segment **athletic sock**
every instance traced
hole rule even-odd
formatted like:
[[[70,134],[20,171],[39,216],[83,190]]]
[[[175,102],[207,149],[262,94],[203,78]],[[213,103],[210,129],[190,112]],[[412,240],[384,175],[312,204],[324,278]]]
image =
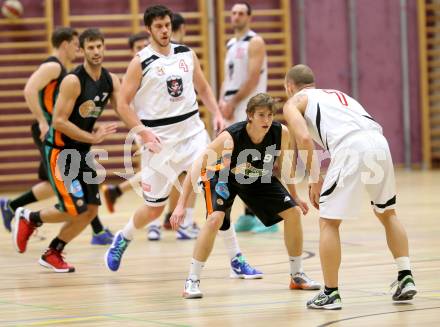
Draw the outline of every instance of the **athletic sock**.
[[[394,259],[397,267],[398,273],[398,281],[402,280],[406,275],[411,275],[411,270],[410,261],[409,257],[399,257]]]
[[[181,225],[184,227],[192,226],[193,222],[193,215],[194,209],[192,208],[186,208],[186,213],[183,224]]]
[[[122,230],[122,234],[124,238],[131,241],[134,237],[133,234],[135,229],[136,229],[134,225],[134,217],[131,217],[128,222],[124,227]]]
[[[14,211],[18,208],[37,201],[37,200],[35,196],[32,191],[33,190],[27,191],[29,192],[24,193],[15,199],[11,201],[10,201],[9,205],[12,210]]]
[[[62,252],[67,243],[68,242],[66,242],[62,240],[57,237],[53,239],[49,246],[49,248],[55,250],[59,252]]]
[[[29,217],[28,220],[33,223],[36,227],[40,227],[43,223],[42,219],[41,221],[40,211],[32,211],[29,213]]]
[[[93,231],[94,234],[96,235],[104,231],[104,227],[101,222],[97,215],[91,222],[90,224],[91,224]]]
[[[297,273],[301,273],[303,272],[302,257],[303,256],[289,256],[290,270],[290,272],[292,276],[296,274]]]
[[[195,281],[200,280],[200,278],[201,272],[205,264],[205,262],[202,262],[192,258],[190,268],[188,279],[192,279],[190,280]]]
[[[324,291],[324,292],[326,295],[330,295],[332,292],[337,291],[338,291],[338,287],[332,288],[325,286]]]
[[[233,226],[231,225],[229,229],[225,231],[219,230],[219,234],[222,238],[227,251],[229,256],[231,260],[239,253],[241,253],[238,243],[238,242],[235,230]]]

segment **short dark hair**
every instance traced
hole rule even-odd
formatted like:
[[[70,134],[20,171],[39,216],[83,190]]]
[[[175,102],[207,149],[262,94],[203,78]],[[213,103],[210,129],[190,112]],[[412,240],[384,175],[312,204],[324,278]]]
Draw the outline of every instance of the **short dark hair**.
[[[80,47],[84,49],[84,44],[86,41],[90,41],[101,40],[104,44],[104,36],[101,31],[97,28],[91,28],[87,29],[82,32],[79,37]]]
[[[252,9],[249,3],[245,1],[242,1],[234,3],[234,5],[241,4],[246,6],[247,8],[247,14],[250,16],[252,13]]]
[[[172,11],[168,8],[166,6],[160,5],[155,5],[147,8],[144,13],[144,23],[146,27],[151,27],[152,23],[155,18],[164,18],[165,16],[169,16],[171,20],[173,16],[173,15]]]
[[[246,111],[247,114],[251,115],[255,112],[257,107],[264,107],[268,108],[271,112],[271,113],[275,113],[277,101],[267,93],[260,93],[250,98],[250,99],[247,104]]]
[[[172,20],[172,31],[175,32],[184,24],[185,24],[185,20],[183,16],[179,13],[173,13]]]
[[[150,34],[146,32],[140,32],[135,34],[134,34],[129,37],[128,42],[130,49],[132,49],[134,45],[135,42],[142,40],[149,40],[150,38]]]
[[[72,28],[70,27],[59,27],[54,30],[51,36],[51,42],[53,47],[55,48],[59,48],[61,44],[65,41],[70,42],[76,36],[78,36],[78,32]]]

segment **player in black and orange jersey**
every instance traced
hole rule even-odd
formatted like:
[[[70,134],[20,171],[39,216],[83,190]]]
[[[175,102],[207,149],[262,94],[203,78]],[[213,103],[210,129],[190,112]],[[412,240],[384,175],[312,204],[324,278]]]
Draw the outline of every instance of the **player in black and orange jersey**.
[[[56,207],[47,208],[40,211],[31,211],[20,207],[16,211],[13,238],[16,249],[21,253],[25,252],[28,240],[35,229],[45,223],[54,223],[65,222],[57,237],[53,239],[48,248],[39,261],[40,264],[57,272],[74,272],[74,267],[65,262],[62,256],[62,252],[66,244],[78,236],[91,220],[96,216],[100,202],[98,187],[99,180],[95,171],[93,157],[90,152],[91,145],[100,143],[110,134],[116,132],[116,123],[102,124],[93,131],[96,120],[101,114],[109,99],[115,104],[120,83],[118,78],[102,67],[104,51],[104,37],[98,29],[87,29],[79,37],[81,51],[84,55],[84,64],[79,66],[64,78],[60,86],[59,95],[56,102],[51,126],[45,140],[44,152],[50,182],[60,201]]]
[[[47,58],[30,77],[25,86],[24,93],[27,105],[36,119],[31,128],[32,136],[35,144],[44,159],[43,146],[43,141],[45,136],[49,129],[52,119],[54,105],[58,95],[60,83],[67,74],[67,68],[75,59],[79,47],[78,34],[75,30],[69,27],[60,27],[53,32],[51,40],[54,48],[52,55]],[[0,199],[0,204],[5,228],[10,231],[12,218],[16,209],[34,202],[48,198],[54,195],[48,177],[43,158],[39,166],[38,175],[40,182],[32,187],[30,191],[24,193],[16,198],[11,200],[5,199]],[[91,243],[99,245],[111,244],[113,236],[109,230],[104,228],[98,217],[91,222],[93,233]]]

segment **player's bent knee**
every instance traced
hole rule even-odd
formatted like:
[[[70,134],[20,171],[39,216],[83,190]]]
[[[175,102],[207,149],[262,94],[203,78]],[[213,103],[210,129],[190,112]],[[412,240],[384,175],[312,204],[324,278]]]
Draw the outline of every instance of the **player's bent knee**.
[[[225,215],[223,212],[215,211],[217,212],[215,212],[208,216],[206,224],[209,229],[216,232],[219,230],[223,223]]]

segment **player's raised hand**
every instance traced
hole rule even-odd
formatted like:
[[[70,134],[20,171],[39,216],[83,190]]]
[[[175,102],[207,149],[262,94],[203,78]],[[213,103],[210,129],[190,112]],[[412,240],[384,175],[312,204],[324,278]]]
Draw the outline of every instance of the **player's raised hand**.
[[[99,126],[97,128],[92,134],[93,134],[94,138],[93,144],[98,144],[102,142],[108,135],[113,134],[116,132],[118,124],[116,123],[107,123]]]
[[[182,223],[183,223],[186,213],[186,208],[183,206],[179,204],[178,204],[174,210],[170,218],[170,222],[173,229],[173,230],[177,230]]]
[[[154,153],[158,153],[160,152],[162,148],[160,138],[152,131],[146,128],[139,132],[139,136],[140,136],[143,143],[148,150]]]

